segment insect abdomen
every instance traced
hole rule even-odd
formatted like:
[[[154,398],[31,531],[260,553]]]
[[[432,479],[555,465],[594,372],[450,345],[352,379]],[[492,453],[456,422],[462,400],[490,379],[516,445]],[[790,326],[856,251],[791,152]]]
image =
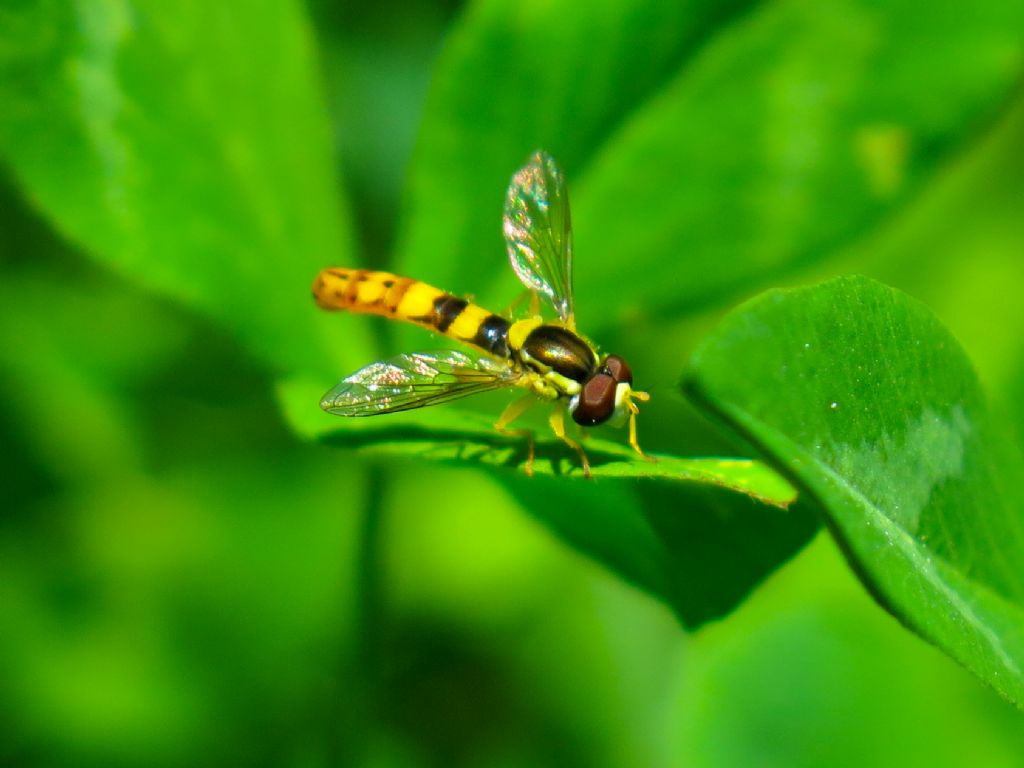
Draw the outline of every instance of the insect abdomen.
[[[508,357],[508,321],[479,306],[420,281],[384,272],[356,269],[328,268],[321,271],[313,283],[313,295],[320,308],[381,315],[412,323],[438,332],[464,343],[470,344],[498,357]]]

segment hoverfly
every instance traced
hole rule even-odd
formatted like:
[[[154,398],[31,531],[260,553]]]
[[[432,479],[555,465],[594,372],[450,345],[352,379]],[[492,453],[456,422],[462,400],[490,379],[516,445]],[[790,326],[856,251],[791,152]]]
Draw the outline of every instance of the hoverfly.
[[[404,354],[366,366],[347,377],[322,397],[320,407],[336,415],[361,417],[403,411],[443,403],[486,391],[519,386],[529,393],[509,404],[494,426],[500,433],[524,436],[528,441],[527,475],[532,474],[535,450],[532,431],[508,427],[532,405],[543,400],[554,404],[549,420],[553,433],[579,454],[585,476],[590,477],[590,464],[581,444],[566,433],[565,413],[584,428],[608,422],[621,427],[628,421],[630,446],[643,457],[636,434],[637,401],[649,401],[649,394],[634,390],[631,369],[620,356],[600,354],[594,344],[576,332],[572,284],[572,238],[569,203],[564,176],[551,157],[539,151],[512,177],[504,205],[503,227],[510,264],[521,282],[532,292],[532,317],[512,321],[421,281],[384,272],[331,267],[321,271],[313,283],[313,295],[320,308],[380,315],[416,324],[475,348],[472,354],[456,351]],[[559,319],[546,321],[539,315],[541,293],[551,305]]]

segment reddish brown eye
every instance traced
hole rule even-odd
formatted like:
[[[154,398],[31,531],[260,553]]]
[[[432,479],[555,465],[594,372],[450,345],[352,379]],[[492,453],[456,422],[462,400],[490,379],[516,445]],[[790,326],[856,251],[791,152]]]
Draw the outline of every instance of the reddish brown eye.
[[[618,383],[624,383],[632,385],[633,380],[631,370],[625,361],[620,357],[616,355],[610,355],[605,360],[601,372],[610,375]]]
[[[589,379],[583,386],[576,408],[572,414],[574,421],[583,426],[593,426],[604,422],[611,416],[614,410],[617,383],[613,377],[605,373],[598,373]]]

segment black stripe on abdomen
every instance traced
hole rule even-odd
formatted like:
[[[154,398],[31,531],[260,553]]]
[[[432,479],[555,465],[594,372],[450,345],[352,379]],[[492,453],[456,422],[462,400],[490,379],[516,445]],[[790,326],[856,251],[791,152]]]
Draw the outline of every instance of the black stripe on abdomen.
[[[463,299],[458,298],[450,294],[445,294],[436,298],[433,303],[433,311],[432,324],[439,332],[445,333],[448,329],[465,308],[469,302]]]
[[[509,354],[508,341],[508,332],[511,324],[502,317],[491,314],[481,323],[471,343],[485,350],[498,357],[507,358]]]

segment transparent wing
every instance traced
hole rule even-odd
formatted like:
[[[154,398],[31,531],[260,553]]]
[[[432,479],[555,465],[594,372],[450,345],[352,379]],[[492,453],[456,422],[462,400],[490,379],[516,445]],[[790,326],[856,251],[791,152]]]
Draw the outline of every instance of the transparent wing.
[[[537,152],[512,178],[506,197],[503,225],[511,265],[524,285],[548,298],[562,321],[571,324],[573,315],[572,270],[572,238],[569,201],[564,176],[552,158],[544,152]]]
[[[474,357],[455,351],[442,351],[435,353],[415,353],[405,354],[371,364],[350,375],[323,396],[320,405],[325,411],[342,416],[365,416],[402,411],[443,403],[481,392],[512,386],[518,381],[519,374],[509,369],[507,365],[482,357]]]

